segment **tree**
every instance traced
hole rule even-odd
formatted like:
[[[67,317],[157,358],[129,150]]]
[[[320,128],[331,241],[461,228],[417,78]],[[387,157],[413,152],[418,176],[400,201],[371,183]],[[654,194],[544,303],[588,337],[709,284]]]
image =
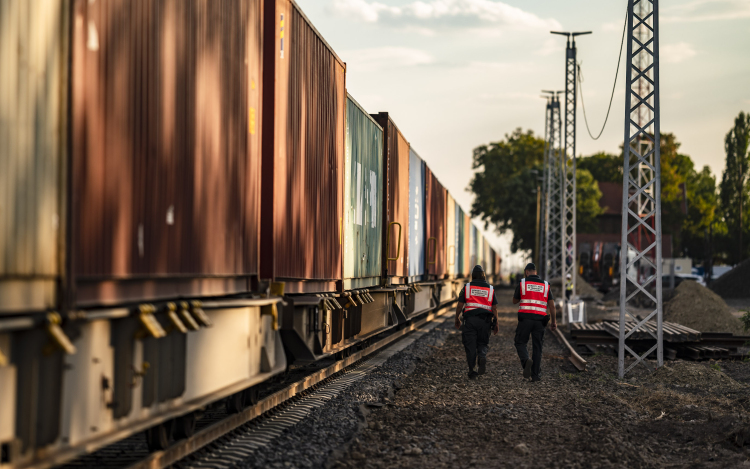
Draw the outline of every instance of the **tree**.
[[[477,170],[469,186],[475,197],[471,211],[471,216],[479,216],[487,223],[493,223],[499,233],[513,229],[512,251],[525,250],[535,250],[536,218],[536,191],[538,174],[532,173],[533,168],[540,172],[542,168],[545,144],[544,140],[535,136],[531,130],[523,132],[520,128],[505,136],[505,140],[480,146],[473,150],[473,169]]]
[[[718,197],[716,191],[716,180],[707,165],[699,173],[692,169],[688,176],[687,183],[688,214],[683,223],[682,248],[688,256],[694,259],[705,259],[708,253],[706,249],[707,237],[711,225],[715,220]]]
[[[502,233],[511,229],[513,233],[511,251],[530,250],[536,258],[536,191],[543,168],[545,142],[530,131],[523,132],[520,127],[502,141],[480,146],[474,150],[473,161],[473,169],[477,170],[469,186],[475,196],[470,215],[481,217],[485,222],[494,224],[498,232]],[[598,204],[601,193],[591,173],[585,170],[577,171],[577,222],[579,231],[585,226],[595,225],[595,220],[601,211]]]
[[[602,195],[597,182],[589,170],[577,167],[576,172],[576,182],[577,186],[576,201],[576,216],[577,232],[590,233],[594,233],[598,231],[597,217],[606,211],[598,205]]]
[[[600,152],[590,156],[579,158],[577,162],[577,169],[588,170],[595,180],[599,182],[605,182],[622,183],[623,179],[623,167],[624,165],[622,152],[618,155]]]
[[[736,262],[741,262],[744,258],[743,233],[746,229],[749,193],[747,184],[750,159],[748,148],[750,141],[750,114],[740,113],[735,120],[734,126],[727,135],[725,139],[726,165],[720,186],[720,194],[722,215],[727,225],[730,236],[737,236],[738,245]]]

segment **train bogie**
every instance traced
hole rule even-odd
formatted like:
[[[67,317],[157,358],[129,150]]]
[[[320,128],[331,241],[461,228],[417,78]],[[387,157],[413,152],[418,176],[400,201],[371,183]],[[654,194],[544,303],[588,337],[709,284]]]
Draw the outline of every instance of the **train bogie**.
[[[0,443],[17,445],[18,452],[12,463],[27,464],[53,455],[52,462],[65,460],[92,447],[100,446],[136,432],[152,428],[151,438],[162,438],[164,429],[155,427],[167,421],[183,436],[190,433],[194,413],[211,404],[238,394],[243,396],[255,386],[284,371],[287,363],[279,330],[281,303],[277,298],[217,301],[204,303],[201,310],[179,311],[164,305],[158,309],[145,305],[136,311],[121,309],[82,313],[80,319],[67,325],[65,330],[76,353],[64,353],[50,338],[48,330],[36,328],[2,334],[0,347],[6,349],[10,339],[14,342],[13,365],[0,367],[0,405],[9,408],[0,415]],[[196,318],[187,326],[192,315]]]

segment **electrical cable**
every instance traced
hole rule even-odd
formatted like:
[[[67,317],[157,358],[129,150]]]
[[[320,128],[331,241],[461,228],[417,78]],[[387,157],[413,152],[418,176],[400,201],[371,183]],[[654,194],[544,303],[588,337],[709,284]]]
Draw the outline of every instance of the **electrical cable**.
[[[594,140],[598,140],[601,136],[606,126],[610,112],[616,87],[621,60],[627,24],[627,9],[623,30],[620,50],[614,83],[607,112],[602,128],[598,135],[594,137],[590,130],[588,121],[587,119],[585,105],[583,97],[581,73],[581,69],[579,64],[576,64],[578,71],[577,75],[579,90],[584,117],[585,124],[590,137]]]

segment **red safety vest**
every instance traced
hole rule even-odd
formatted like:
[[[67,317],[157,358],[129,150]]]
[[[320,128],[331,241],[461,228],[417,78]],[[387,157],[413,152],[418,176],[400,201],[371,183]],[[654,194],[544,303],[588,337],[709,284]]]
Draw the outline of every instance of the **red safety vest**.
[[[547,315],[547,304],[549,293],[549,284],[545,281],[542,283],[522,279],[520,284],[521,296],[518,313],[527,313],[543,315]]]
[[[465,287],[465,303],[464,312],[479,309],[486,310],[487,312],[491,312],[494,295],[494,288],[491,286],[488,287],[474,286],[468,283]]]

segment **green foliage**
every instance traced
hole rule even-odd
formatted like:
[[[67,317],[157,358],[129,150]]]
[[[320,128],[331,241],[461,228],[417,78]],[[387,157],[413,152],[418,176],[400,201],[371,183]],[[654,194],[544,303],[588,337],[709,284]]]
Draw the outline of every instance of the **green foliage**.
[[[716,189],[716,180],[708,166],[704,166],[700,172],[692,171],[688,174],[687,181],[688,215],[683,221],[682,246],[687,255],[695,259],[704,259],[706,255],[706,239],[710,224],[715,220],[718,197]]]
[[[725,139],[726,165],[720,185],[720,210],[730,236],[734,238],[735,244],[734,249],[730,249],[729,254],[734,263],[739,262],[746,257],[746,246],[742,245],[743,236],[748,230],[748,218],[750,218],[750,188],[747,182],[750,168],[750,153],[748,152],[750,140],[750,114],[745,114],[741,112],[735,120],[734,126],[727,135]]]
[[[618,155],[600,152],[588,157],[579,158],[577,161],[577,170],[585,170],[589,171],[595,180],[599,182],[605,182],[622,183],[623,179],[623,159],[622,152]]]
[[[710,367],[711,368],[717,371],[721,371],[721,366],[715,363],[713,364],[711,364]]]
[[[741,319],[743,325],[743,329],[746,331],[750,330],[750,311],[746,311],[740,319]],[[747,345],[749,344],[744,344]]]
[[[597,217],[605,211],[599,204],[602,194],[596,181],[589,170],[578,168],[576,170],[576,181],[577,185],[576,192],[577,232],[594,233],[598,230]]]
[[[511,248],[513,252],[520,250],[531,250],[535,255],[536,243],[537,187],[543,185],[539,179],[542,175],[545,143],[543,139],[534,135],[531,130],[523,132],[520,128],[505,136],[504,140],[475,148],[473,158],[473,169],[477,170],[468,188],[476,195],[471,212],[471,216],[480,216],[485,222],[494,224],[499,233],[512,229],[513,237]],[[598,204],[601,193],[590,172],[582,170],[577,172],[577,223],[580,229],[595,224],[595,218],[601,213]]]
[[[535,249],[536,221],[536,190],[541,172],[545,143],[542,139],[535,136],[531,130],[524,132],[519,127],[502,141],[480,146],[474,149],[473,160],[473,169],[477,170],[468,188],[476,195],[471,211],[471,216],[480,216],[487,223],[493,223],[500,233],[513,229],[512,251],[523,250],[531,250]],[[536,168],[537,173],[531,172]]]

